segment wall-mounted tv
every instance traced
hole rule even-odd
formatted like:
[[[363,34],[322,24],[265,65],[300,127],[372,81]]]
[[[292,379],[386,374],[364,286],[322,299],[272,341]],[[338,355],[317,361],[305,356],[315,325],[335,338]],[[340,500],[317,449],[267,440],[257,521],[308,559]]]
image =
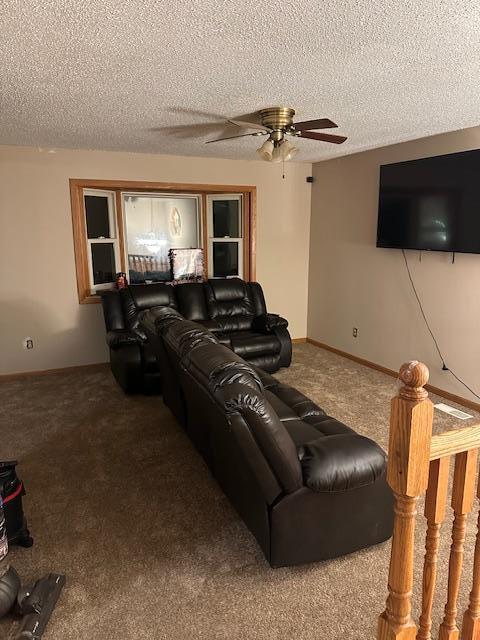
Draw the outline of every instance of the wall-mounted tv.
[[[377,247],[472,253],[480,253],[480,149],[381,166],[377,238]]]

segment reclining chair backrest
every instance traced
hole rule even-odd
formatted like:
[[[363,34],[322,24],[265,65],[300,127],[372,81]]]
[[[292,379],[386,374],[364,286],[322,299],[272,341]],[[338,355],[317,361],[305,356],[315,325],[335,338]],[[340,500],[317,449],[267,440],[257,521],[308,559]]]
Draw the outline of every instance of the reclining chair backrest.
[[[183,367],[194,380],[211,396],[211,400],[221,407],[222,421],[226,425],[229,421],[236,424],[236,428],[243,428],[250,432],[256,445],[263,455],[282,490],[289,493],[302,487],[302,476],[300,463],[294,442],[263,394],[263,385],[257,372],[245,361],[226,347],[219,344],[210,343],[201,345],[185,354],[182,361]]]
[[[256,282],[249,282],[248,285],[255,312],[255,316],[261,316],[267,314],[266,304],[262,288],[260,284]]]
[[[272,407],[263,394],[256,394],[247,389],[243,385],[231,384],[223,387],[217,395],[223,404],[231,422],[238,425],[239,421],[244,423],[245,428],[249,430],[273,472],[279,484],[286,493],[291,493],[303,487],[302,471],[295,444]]]
[[[251,329],[256,310],[253,302],[248,284],[244,281],[238,278],[226,278],[224,279],[210,279],[205,285],[205,293],[208,312],[210,319],[215,319],[224,331],[239,331]]]
[[[153,284],[137,284],[131,285],[124,289],[120,290],[120,294],[126,327],[131,330],[137,329],[139,322],[139,317],[142,312],[149,308],[163,306],[177,309],[177,305],[174,290],[174,288],[170,285],[159,283]]]
[[[175,292],[178,303],[178,309],[186,319],[194,321],[204,321],[209,319],[208,311],[206,302],[204,286],[202,282],[190,283],[180,283],[175,286]]]

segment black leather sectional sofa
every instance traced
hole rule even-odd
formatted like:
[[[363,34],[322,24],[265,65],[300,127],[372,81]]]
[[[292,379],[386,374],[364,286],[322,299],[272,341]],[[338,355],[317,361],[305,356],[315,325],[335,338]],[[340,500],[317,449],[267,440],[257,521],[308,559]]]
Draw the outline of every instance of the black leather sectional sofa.
[[[246,360],[222,343],[223,331],[212,333],[209,321],[189,322],[173,304],[152,308],[136,317],[157,359],[163,380],[163,397],[205,460],[214,476],[257,540],[272,567],[292,565],[336,557],[385,540],[391,536],[393,515],[392,495],[385,478],[386,455],[376,444],[325,413],[322,409],[297,390],[280,382],[256,365],[265,362],[261,358]],[[217,314],[215,319],[223,318],[222,329],[248,330],[246,325]],[[278,355],[268,361],[276,366],[282,358]],[[235,291],[243,291],[237,283]],[[237,310],[244,311],[240,303]]]
[[[161,391],[161,377],[155,356],[139,323],[140,314],[153,307],[164,307],[176,310],[186,319],[195,321],[215,335],[218,341],[231,349],[246,360],[268,372],[273,372],[290,364],[292,350],[287,320],[275,314],[268,314],[262,289],[258,283],[244,281],[238,278],[211,279],[204,283],[187,283],[174,286],[165,283],[131,285],[124,290],[104,292],[102,300],[112,372],[120,385],[127,393],[143,392],[152,393]]]

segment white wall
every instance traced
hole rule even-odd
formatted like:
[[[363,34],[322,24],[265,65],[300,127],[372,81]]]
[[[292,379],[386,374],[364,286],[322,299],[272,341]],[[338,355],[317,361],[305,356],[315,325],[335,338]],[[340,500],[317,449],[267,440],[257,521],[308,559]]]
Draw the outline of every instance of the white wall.
[[[89,151],[58,150],[54,153],[18,147],[0,147],[0,373],[8,373],[64,367],[107,361],[101,305],[79,305],[77,296],[68,179],[75,178],[164,181],[191,183],[256,185],[258,198],[257,241],[257,280],[263,285],[269,309],[288,317],[293,337],[305,337],[306,331],[310,204],[311,187],[305,180],[311,173],[311,164],[291,163],[286,166],[286,179],[282,181],[281,166],[261,162]],[[34,338],[35,348],[29,352],[22,348],[22,339],[28,336]]]
[[[383,164],[476,148],[480,148],[480,127],[386,147],[316,164],[313,169],[312,213],[311,222],[309,282],[308,336],[329,345],[395,370],[407,359],[423,360],[430,368],[432,384],[467,398],[474,399],[450,374],[442,371],[440,362],[421,316],[408,279],[401,251],[375,248],[378,201],[379,167]],[[428,318],[449,366],[480,394],[480,255],[458,254],[451,265],[451,254],[424,252],[420,263],[418,252],[408,251],[409,264]],[[352,327],[358,327],[359,335],[356,340],[352,335]]]

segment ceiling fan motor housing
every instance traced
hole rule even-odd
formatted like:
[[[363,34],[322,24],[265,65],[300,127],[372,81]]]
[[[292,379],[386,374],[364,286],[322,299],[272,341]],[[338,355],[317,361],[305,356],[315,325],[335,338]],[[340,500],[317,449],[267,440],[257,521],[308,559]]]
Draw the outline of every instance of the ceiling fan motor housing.
[[[260,110],[260,115],[264,126],[274,130],[284,130],[293,127],[293,117],[295,114],[295,110],[287,107],[273,107]]]

